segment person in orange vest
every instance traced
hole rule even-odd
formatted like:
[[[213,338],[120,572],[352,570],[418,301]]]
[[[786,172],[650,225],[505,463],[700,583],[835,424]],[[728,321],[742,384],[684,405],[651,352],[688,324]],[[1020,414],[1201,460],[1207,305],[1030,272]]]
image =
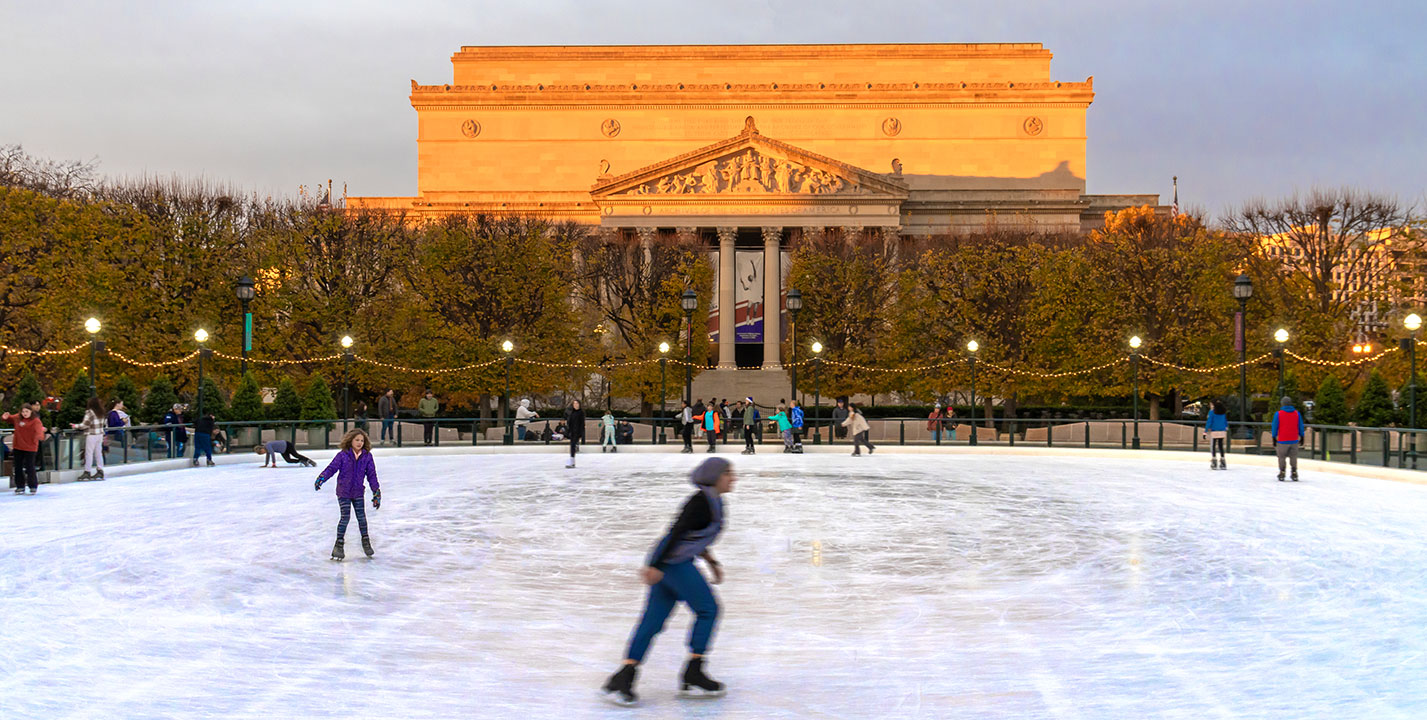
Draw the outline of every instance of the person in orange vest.
[[[705,407],[703,414],[694,416],[702,421],[708,443],[707,453],[711,453],[715,452],[717,440],[722,427],[720,413],[715,405],[711,405]]]
[[[1281,398],[1281,407],[1274,415],[1271,427],[1271,433],[1274,440],[1279,469],[1278,480],[1285,481],[1285,469],[1286,459],[1291,465],[1291,479],[1295,482],[1299,481],[1297,466],[1298,451],[1304,437],[1306,426],[1301,413],[1294,407],[1290,398],[1285,396]]]

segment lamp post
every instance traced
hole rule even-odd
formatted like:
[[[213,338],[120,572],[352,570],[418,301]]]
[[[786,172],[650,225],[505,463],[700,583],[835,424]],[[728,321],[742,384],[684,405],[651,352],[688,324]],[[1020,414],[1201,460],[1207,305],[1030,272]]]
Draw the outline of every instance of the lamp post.
[[[785,305],[790,315],[790,331],[791,353],[790,363],[791,388],[790,399],[797,400],[797,316],[803,305],[800,291],[793,287],[787,293]]]
[[[91,317],[85,321],[84,328],[91,336],[91,354],[89,370],[89,385],[91,398],[97,397],[96,374],[96,366],[97,352],[103,349],[104,343],[96,338],[101,329],[101,323],[96,317]]]
[[[345,434],[348,428],[347,421],[351,416],[350,411],[349,389],[350,379],[350,369],[354,354],[350,351],[354,341],[351,337],[345,335],[340,339],[340,344],[343,349],[344,372],[343,395],[343,412],[344,422],[343,429]]]
[[[661,370],[661,395],[659,429],[659,444],[665,444],[667,440],[665,432],[667,387],[667,354],[670,349],[670,345],[666,342],[661,342],[658,347],[661,356],[659,361]]]
[[[692,334],[692,317],[698,306],[697,294],[691,289],[686,289],[682,295],[681,300],[681,306],[685,314],[687,333],[685,345],[686,349],[685,363],[686,373],[686,384],[684,398],[686,404],[692,405],[691,383],[692,379],[692,362],[691,358]]]
[[[1421,328],[1422,319],[1416,312],[1404,317],[1404,326],[1409,332],[1409,336],[1403,340],[1408,352],[1410,368],[1409,389],[1409,428],[1413,430],[1411,447],[1412,453],[1412,466],[1415,470],[1417,463],[1417,443],[1416,388],[1417,375],[1415,358],[1416,332]]]
[[[505,340],[500,347],[505,354],[505,383],[502,397],[501,422],[505,429],[504,444],[513,446],[513,426],[507,422],[507,416],[509,409],[509,383],[510,373],[513,363],[512,353],[515,345],[509,340]]]
[[[197,409],[197,418],[203,418],[203,412],[204,386],[203,386],[204,374],[204,360],[208,353],[208,349],[204,345],[209,338],[209,333],[205,330],[200,328],[195,332],[194,337],[199,346],[198,374]]]
[[[1139,359],[1140,355],[1138,351],[1142,344],[1142,339],[1137,335],[1130,338],[1129,345],[1132,350],[1131,355],[1134,379],[1133,384],[1133,420],[1134,428],[1132,444],[1132,449],[1140,449],[1140,438],[1138,430],[1139,416]]]
[[[970,404],[971,426],[969,444],[973,446],[978,445],[977,431],[978,425],[976,399],[976,374],[975,370],[976,354],[979,349],[979,342],[972,340],[967,343],[968,358],[970,367],[971,385]]]
[[[1247,434],[1247,409],[1248,401],[1246,375],[1246,305],[1253,292],[1253,284],[1251,278],[1246,274],[1240,274],[1235,280],[1232,291],[1239,304],[1239,311],[1236,319],[1235,338],[1239,355],[1240,379],[1239,418],[1243,429]]]
[[[243,319],[243,328],[240,369],[240,377],[246,374],[246,366],[247,356],[251,349],[252,339],[252,317],[249,311],[249,302],[255,297],[255,289],[254,282],[251,277],[243,276],[236,282],[235,293],[241,304]]]
[[[821,373],[820,369],[821,359],[821,354],[824,348],[820,342],[814,341],[811,346],[814,357],[815,402],[813,407],[814,419],[813,425],[814,435],[813,440],[814,444],[820,444],[820,431],[818,423],[819,416],[820,394],[820,379]]]
[[[1279,328],[1275,332],[1273,337],[1277,344],[1274,354],[1278,362],[1278,386],[1274,395],[1282,396],[1284,391],[1284,361],[1285,345],[1289,338],[1289,334],[1287,330],[1283,328]]]

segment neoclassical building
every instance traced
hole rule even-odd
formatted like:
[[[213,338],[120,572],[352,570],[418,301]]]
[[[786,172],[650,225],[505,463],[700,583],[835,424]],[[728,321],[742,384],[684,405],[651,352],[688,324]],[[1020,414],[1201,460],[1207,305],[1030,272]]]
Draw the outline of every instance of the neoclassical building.
[[[763,297],[783,299],[787,243],[801,233],[836,228],[879,242],[906,236],[975,231],[992,219],[1054,230],[1081,230],[1096,227],[1106,210],[1158,203],[1158,195],[1086,195],[1086,112],[1093,99],[1092,79],[1070,83],[1050,78],[1051,53],[1036,42],[1010,44],[464,47],[452,56],[453,78],[449,84],[422,85],[412,80],[410,101],[417,114],[418,179],[415,197],[349,197],[349,207],[394,208],[418,217],[460,213],[515,214],[576,221],[656,240],[660,233],[687,233],[705,239],[718,260],[709,332],[717,341],[719,367],[779,368],[784,313],[763,313]]]

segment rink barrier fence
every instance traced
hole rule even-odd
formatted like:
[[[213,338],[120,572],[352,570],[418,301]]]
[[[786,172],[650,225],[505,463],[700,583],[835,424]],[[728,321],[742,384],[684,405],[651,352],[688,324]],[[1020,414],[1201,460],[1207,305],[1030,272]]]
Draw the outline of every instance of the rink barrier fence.
[[[998,418],[953,418],[934,423],[927,418],[872,418],[869,439],[872,443],[908,446],[1018,446],[1144,449],[1198,452],[1209,448],[1201,423],[1185,420],[1108,419],[1104,420]],[[290,440],[299,451],[335,449],[348,428],[363,426],[376,447],[425,445],[428,426],[431,445],[537,445],[544,441],[519,440],[515,421],[484,418],[400,418],[390,421],[389,439],[382,439],[382,419],[363,420],[218,422],[221,437],[214,454],[252,454],[253,445],[277,439]],[[1427,447],[1426,429],[1317,425],[1307,425],[1300,458],[1391,468],[1419,470],[1419,456]],[[176,425],[137,425],[109,431],[105,466],[137,464],[178,458],[173,437]],[[83,433],[64,429],[45,440],[40,459],[42,472],[78,471],[83,467]],[[682,434],[671,418],[618,418],[632,428],[618,444],[653,445],[682,445]],[[1230,422],[1228,453],[1273,455],[1269,423]],[[850,445],[852,439],[826,418],[808,416],[801,437],[804,444]],[[754,440],[760,446],[780,446],[783,440],[771,423],[761,423]],[[602,441],[600,419],[588,419],[583,444],[595,445]],[[718,444],[742,447],[741,423],[733,423]],[[545,417],[530,423],[528,432],[538,436],[545,426]],[[707,439],[696,429],[694,443],[697,450],[707,446]],[[2,429],[0,439],[9,447],[12,430]],[[3,470],[7,477],[13,477],[8,450]],[[192,430],[183,454],[192,458]],[[562,445],[566,441],[552,439],[549,444]]]

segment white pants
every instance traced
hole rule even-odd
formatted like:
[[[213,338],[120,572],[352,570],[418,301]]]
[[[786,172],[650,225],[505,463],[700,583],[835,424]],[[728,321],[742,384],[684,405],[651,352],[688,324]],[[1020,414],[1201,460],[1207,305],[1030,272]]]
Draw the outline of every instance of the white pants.
[[[101,471],[104,467],[103,458],[103,445],[104,435],[101,434],[97,435],[85,435],[84,471],[91,471],[97,466]]]

